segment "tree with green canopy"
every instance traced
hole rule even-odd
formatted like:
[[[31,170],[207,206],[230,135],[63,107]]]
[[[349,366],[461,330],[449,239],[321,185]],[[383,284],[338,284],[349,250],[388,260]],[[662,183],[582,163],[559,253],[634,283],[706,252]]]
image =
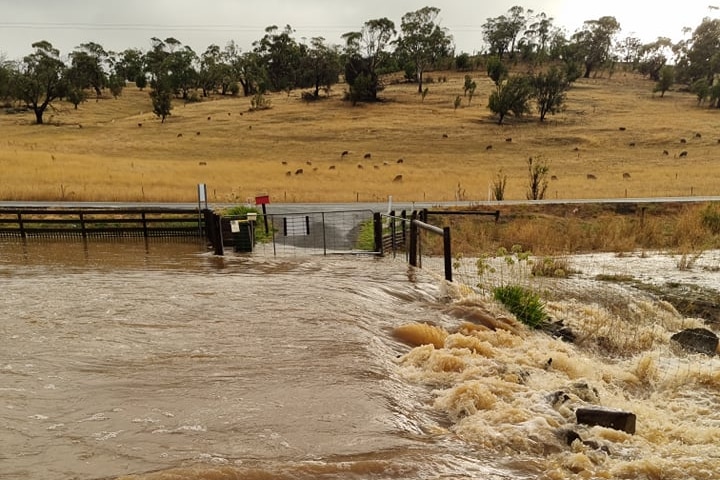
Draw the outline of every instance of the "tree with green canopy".
[[[43,116],[46,110],[54,101],[63,97],[67,91],[67,83],[65,79],[66,66],[59,57],[59,51],[53,47],[51,43],[46,41],[41,41],[31,44],[35,50],[32,54],[25,56],[19,66],[19,70],[13,73],[11,81],[11,90],[13,97],[25,103],[34,112],[37,124],[43,124]]]
[[[401,19],[401,34],[396,42],[399,54],[405,56],[411,64],[415,74],[415,79],[418,84],[418,94],[423,92],[423,75],[426,70],[432,67],[442,58],[452,56],[452,36],[448,34],[447,29],[441,27],[436,22],[440,9],[433,7],[425,7],[416,11],[407,13]]]

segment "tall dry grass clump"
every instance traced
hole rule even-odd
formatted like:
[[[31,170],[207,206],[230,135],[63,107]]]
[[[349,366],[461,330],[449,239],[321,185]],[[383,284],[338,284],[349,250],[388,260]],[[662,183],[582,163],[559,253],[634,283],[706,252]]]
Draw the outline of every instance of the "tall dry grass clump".
[[[452,231],[453,251],[472,256],[496,252],[501,249],[511,250],[517,246],[536,255],[557,255],[594,252],[629,252],[637,250],[663,250],[684,253],[700,252],[707,249],[720,248],[720,236],[709,224],[717,211],[714,205],[696,204],[687,205],[675,204],[667,206],[649,203],[635,206],[626,213],[618,212],[618,207],[593,205],[557,205],[502,207],[499,222],[494,222],[484,217],[431,215],[430,222],[445,226],[450,226]],[[438,255],[442,253],[441,239],[433,235],[423,234],[423,251]]]

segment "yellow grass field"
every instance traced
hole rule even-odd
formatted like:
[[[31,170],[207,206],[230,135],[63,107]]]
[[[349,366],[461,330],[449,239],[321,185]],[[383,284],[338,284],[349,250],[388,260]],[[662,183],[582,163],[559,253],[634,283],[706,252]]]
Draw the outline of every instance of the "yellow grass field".
[[[567,109],[539,124],[536,114],[523,120],[509,118],[506,125],[498,126],[486,106],[493,85],[483,72],[471,73],[479,86],[471,103],[466,96],[456,111],[453,99],[463,94],[464,72],[433,72],[428,94],[423,102],[415,84],[391,83],[382,94],[383,102],[354,106],[342,100],[344,85],[336,86],[328,99],[311,103],[300,101],[300,92],[270,95],[272,109],[250,112],[250,98],[213,98],[195,104],[174,100],[174,109],[163,125],[153,114],[148,92],[129,86],[118,99],[89,100],[77,109],[62,101],[46,113],[46,125],[34,126],[32,114],[0,114],[0,200],[144,201],[195,202],[197,183],[207,183],[210,202],[242,202],[259,194],[269,194],[273,202],[330,202],[385,201],[391,194],[395,201],[488,201],[489,189],[500,168],[507,177],[506,199],[524,199],[527,191],[527,157],[542,157],[549,163],[552,179],[545,198],[555,199],[705,195],[720,195],[720,111],[698,105],[692,93],[668,91],[664,98],[652,94],[653,83],[620,71],[610,78],[580,79],[568,93]]]

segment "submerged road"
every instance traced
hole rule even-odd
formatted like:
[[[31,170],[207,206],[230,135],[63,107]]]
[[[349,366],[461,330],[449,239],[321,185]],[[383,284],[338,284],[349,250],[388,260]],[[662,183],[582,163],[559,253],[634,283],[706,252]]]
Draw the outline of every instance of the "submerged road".
[[[552,205],[593,204],[648,203],[693,203],[720,202],[720,196],[693,196],[691,197],[659,197],[637,198],[583,199],[561,199],[532,201],[528,200],[478,201],[430,202],[369,202],[335,203],[271,203],[266,206],[268,214],[325,212],[357,210],[371,210],[375,212],[387,212],[391,209],[395,211],[454,207],[480,207],[495,208],[505,205]],[[192,209],[198,207],[198,203],[166,203],[144,202],[58,202],[36,201],[0,201],[0,209],[63,208],[91,209],[136,208],[163,208]],[[216,203],[207,203],[210,209],[236,206],[238,204]]]

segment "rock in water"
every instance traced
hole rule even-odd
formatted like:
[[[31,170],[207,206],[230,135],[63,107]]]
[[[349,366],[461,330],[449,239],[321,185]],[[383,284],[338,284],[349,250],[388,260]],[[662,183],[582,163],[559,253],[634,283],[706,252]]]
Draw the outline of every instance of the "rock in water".
[[[719,341],[717,335],[712,331],[702,328],[691,328],[679,332],[671,336],[671,340],[677,342],[686,350],[696,353],[702,353],[713,356],[717,351]]]

